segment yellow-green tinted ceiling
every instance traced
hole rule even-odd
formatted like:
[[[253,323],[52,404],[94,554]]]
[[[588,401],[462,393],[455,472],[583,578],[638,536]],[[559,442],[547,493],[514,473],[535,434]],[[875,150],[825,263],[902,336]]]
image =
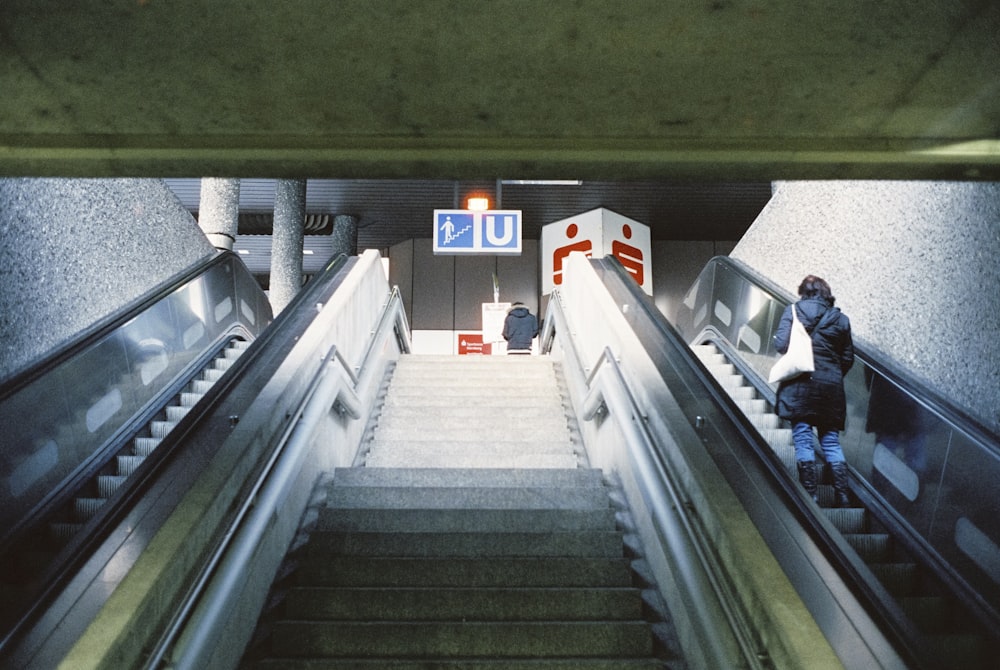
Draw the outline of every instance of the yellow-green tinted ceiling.
[[[238,176],[356,178],[489,178],[670,179],[887,178],[1000,179],[1000,3],[985,1],[870,0],[773,2],[754,0],[665,1],[661,0],[323,0],[190,2],[163,0],[3,0],[0,11],[0,175]]]

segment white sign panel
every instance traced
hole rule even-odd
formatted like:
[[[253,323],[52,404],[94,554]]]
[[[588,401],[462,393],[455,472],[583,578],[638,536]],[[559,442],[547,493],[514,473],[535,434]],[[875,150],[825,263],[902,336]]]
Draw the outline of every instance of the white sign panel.
[[[506,343],[503,339],[502,334],[507,313],[511,306],[510,302],[497,302],[495,303],[482,303],[482,328],[483,342],[493,344],[491,354],[505,353]],[[503,349],[502,353],[496,350]]]
[[[440,255],[447,254],[456,255],[467,254],[520,255],[522,251],[522,219],[520,210],[492,210],[482,211],[460,210],[434,210],[434,220],[433,253]]]
[[[650,227],[606,209],[601,208],[543,226],[541,239],[542,267],[542,293],[547,295],[562,283],[564,265],[570,253],[581,252],[590,257],[614,256],[648,295],[652,295],[652,276],[650,264],[651,250]]]

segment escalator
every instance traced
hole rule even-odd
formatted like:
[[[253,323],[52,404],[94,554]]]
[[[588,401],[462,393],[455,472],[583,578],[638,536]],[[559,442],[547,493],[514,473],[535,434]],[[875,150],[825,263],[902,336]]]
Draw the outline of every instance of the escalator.
[[[997,475],[998,442],[961,411],[867,353],[863,343],[857,344],[858,361],[845,382],[849,401],[848,418],[842,441],[851,472],[852,507],[840,510],[833,507],[831,480],[819,464],[820,498],[818,506],[807,503],[808,512],[823,519],[816,527],[832,536],[824,541],[844,554],[843,572],[853,573],[857,592],[910,658],[913,668],[992,668],[1000,648],[1000,623],[996,544],[998,525],[978,491],[991,489]],[[776,355],[770,338],[789,297],[760,281],[728,259],[715,259],[704,271],[687,296],[678,318],[679,331],[721,388],[767,447],[745,449],[740,457],[766,460],[773,475],[794,483],[797,479],[790,429],[773,414],[774,390],[764,379]],[[802,493],[796,490],[791,497],[801,506]]]
[[[297,519],[305,487],[283,480],[276,498],[267,486],[273,477],[310,477],[316,468],[354,458],[341,444],[357,444],[363,426],[357,420],[376,390],[370,380],[380,378],[399,345],[393,335],[406,330],[398,294],[389,290],[377,252],[354,258],[332,258],[274,321],[250,315],[262,329],[227,328],[175,378],[124,428],[115,431],[116,439],[69,480],[54,487],[56,501],[38,514],[9,558],[14,564],[32,555],[31,538],[65,532],[70,539],[50,567],[42,566],[36,599],[21,609],[0,650],[0,666],[21,668],[80,667],[157,667],[188,619],[195,616],[197,635],[218,629],[204,625],[198,604],[234,545],[243,541],[239,524],[264,525],[279,535],[285,517]],[[193,310],[212,319],[252,302],[232,289],[235,279],[227,268],[229,295],[221,301],[199,294]],[[256,571],[269,572],[269,548],[236,560],[239,586],[249,586],[253,602]],[[257,604],[223,609],[221,626],[241,625]],[[179,341],[191,340],[192,324],[171,322]],[[311,435],[302,436],[302,426],[322,429],[329,441],[314,442]],[[83,507],[96,507],[99,513],[76,528]],[[87,356],[78,352],[64,359],[77,364]],[[132,376],[151,375],[138,366]],[[240,596],[239,589],[227,588],[226,594]]]
[[[4,601],[0,647],[1,655],[37,617],[140,494],[145,481],[167,457],[178,441],[173,429],[196,422],[205,398],[219,392],[218,384],[272,318],[267,299],[238,257],[224,252],[183,273],[88,330],[71,343],[5,383],[0,403],[0,414],[7,429],[3,436],[3,486],[0,497],[4,529],[0,552],[0,588]]]
[[[948,480],[954,471],[972,482],[991,473],[989,462],[967,462],[971,442],[990,448],[959,416],[921,396],[917,416],[929,439],[947,439],[949,454],[927,455],[923,462],[890,443],[885,421],[872,421],[868,409],[885,408],[888,387],[912,391],[915,387],[860,352],[862,364],[849,380],[850,415],[843,442],[852,469],[852,510],[830,510],[826,486],[819,507],[804,495],[788,468],[787,433],[769,414],[768,386],[760,382],[775,354],[766,347],[780,311],[780,291],[767,303],[766,289],[725,263],[710,266],[689,295],[677,332],[615,261],[588,261],[600,283],[581,288],[574,322],[546,318],[550,355],[564,368],[568,392],[591,464],[622,477],[622,496],[637,510],[637,525],[654,524],[644,546],[661,543],[676,566],[669,605],[694,667],[781,667],[780,634],[795,634],[749,607],[724,553],[734,550],[710,518],[712,502],[686,489],[704,473],[683,468],[718,469],[805,604],[826,641],[811,639],[787,652],[830,644],[845,667],[933,668],[987,666],[997,649],[988,546],[980,536],[995,537],[972,489]],[[112,605],[62,617],[80,619],[79,642],[35,653],[20,667],[51,667],[50,658],[73,665],[97,648],[103,659],[124,659],[122,667],[200,667],[238,662],[236,650],[246,648],[270,586],[295,538],[319,473],[353,465],[387,368],[408,348],[406,321],[377,260],[365,257],[317,279],[267,332],[239,361],[252,357],[220,401],[195,420],[182,408],[183,457],[165,458],[160,473],[142,480],[130,502],[144,510],[105,528],[109,537],[127,527],[137,547],[122,543],[104,567],[126,554],[135,566],[133,578],[117,587]],[[164,404],[129,424],[131,437],[145,430]],[[948,487],[936,489],[931,524],[924,497],[932,479]],[[943,536],[937,523],[950,518],[959,532]],[[198,370],[226,347],[222,339]],[[614,320],[627,324],[621,331],[605,331]],[[915,484],[897,460],[919,474]],[[109,475],[102,467],[90,467],[88,475]],[[753,604],[768,607],[766,589]],[[186,393],[179,382],[169,396]]]

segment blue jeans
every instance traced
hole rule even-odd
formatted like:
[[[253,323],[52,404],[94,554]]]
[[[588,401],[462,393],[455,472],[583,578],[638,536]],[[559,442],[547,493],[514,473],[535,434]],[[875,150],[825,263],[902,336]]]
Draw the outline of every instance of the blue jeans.
[[[815,460],[815,453],[813,445],[813,426],[804,422],[794,422],[792,428],[792,436],[795,449],[796,460],[810,462]],[[820,430],[819,435],[820,445],[827,463],[844,462],[845,458],[839,440],[839,431],[833,430]]]

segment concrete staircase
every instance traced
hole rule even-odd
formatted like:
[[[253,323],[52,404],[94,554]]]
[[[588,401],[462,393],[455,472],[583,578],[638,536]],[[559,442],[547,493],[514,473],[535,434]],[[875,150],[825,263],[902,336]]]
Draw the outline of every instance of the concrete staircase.
[[[276,585],[273,610],[262,619],[257,644],[244,658],[244,668],[516,669],[667,668],[657,624],[633,570],[621,527],[622,510],[616,509],[600,471],[580,466],[553,362],[546,357],[460,357],[404,356],[396,367],[372,432],[366,465],[336,470],[319,484],[297,548],[289,556],[284,583]]]
[[[392,375],[365,461],[368,467],[576,468],[583,453],[577,438],[575,451],[568,410],[564,403],[551,358],[540,356],[410,356],[400,358]]]

